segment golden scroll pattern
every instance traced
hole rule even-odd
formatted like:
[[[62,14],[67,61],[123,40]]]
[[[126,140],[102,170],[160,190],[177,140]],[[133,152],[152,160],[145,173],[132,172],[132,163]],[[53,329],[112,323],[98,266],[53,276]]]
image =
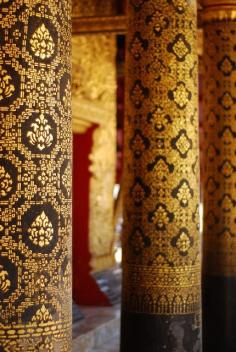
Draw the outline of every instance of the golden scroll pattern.
[[[236,276],[236,170],[235,155],[236,123],[235,119],[236,113],[236,53],[235,49],[236,33],[236,22],[217,21],[215,20],[204,25],[204,84],[203,88],[204,108],[204,129],[205,133],[204,144],[205,156],[204,171],[204,270],[207,275]]]
[[[64,99],[70,86],[70,34],[71,30],[69,1],[65,0],[9,0],[1,3],[0,30],[0,204],[0,350],[6,352],[24,352],[28,351],[67,352],[71,350],[71,266],[70,262],[71,252],[71,179],[71,115],[70,100]]]
[[[125,225],[123,242],[124,292],[123,303],[126,311],[162,314],[186,314],[199,312],[200,304],[199,213],[199,164],[198,141],[198,108],[196,17],[196,3],[185,0],[130,0],[128,12],[129,19],[127,65],[127,95],[126,137],[125,194]]]

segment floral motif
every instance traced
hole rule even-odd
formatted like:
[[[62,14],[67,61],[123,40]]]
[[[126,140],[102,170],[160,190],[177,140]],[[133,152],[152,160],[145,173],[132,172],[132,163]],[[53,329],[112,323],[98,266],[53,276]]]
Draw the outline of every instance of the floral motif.
[[[222,173],[225,178],[228,178],[232,176],[235,170],[234,166],[232,164],[229,160],[225,160],[221,166],[219,167],[219,171]]]
[[[157,37],[161,36],[163,31],[169,27],[169,20],[167,16],[164,16],[162,12],[158,10],[146,17],[146,24],[148,24],[152,23],[153,25],[153,31]]]
[[[35,122],[31,124],[32,131],[28,131],[27,136],[29,140],[29,141],[32,145],[37,147],[40,151],[42,151],[52,145],[54,139],[52,133],[50,132],[52,128],[51,127],[48,123],[48,121],[45,117],[44,114],[39,114],[41,115],[37,118],[36,118]]]
[[[172,123],[172,119],[169,115],[165,115],[162,107],[160,106],[156,106],[154,110],[147,115],[147,121],[153,123],[156,131],[161,132],[163,132],[166,128],[168,125]]]
[[[192,95],[190,91],[186,88],[186,86],[184,82],[178,82],[178,83],[175,89],[170,91],[169,92],[168,94],[170,99],[173,100],[179,109],[185,109],[188,103],[191,99]]]
[[[135,254],[140,254],[143,250],[144,248],[150,246],[151,242],[149,237],[145,236],[141,230],[142,229],[136,228],[129,239],[130,246],[131,246]]]
[[[135,59],[135,60],[139,60],[141,57],[142,52],[143,52],[147,49],[148,45],[148,41],[143,39],[140,33],[141,32],[136,32],[130,45],[130,51]]]
[[[182,34],[177,34],[173,42],[168,45],[168,50],[173,53],[176,57],[178,61],[184,61],[186,57],[191,51],[191,47],[187,41],[186,40],[184,35]]]
[[[188,181],[184,179],[180,182],[179,186],[172,191],[172,196],[173,196],[179,200],[181,206],[183,207],[187,207],[189,203],[189,202],[193,197],[193,190],[190,188],[189,183]]]
[[[13,84],[12,83],[12,78],[5,68],[4,70],[2,66],[0,66],[0,101],[11,97],[15,91],[15,88]]]
[[[38,216],[37,216],[35,220],[32,224],[28,231],[30,235],[29,237],[32,242],[36,245],[40,247],[44,247],[49,245],[53,237],[54,232],[52,224],[47,216],[44,211]]]
[[[180,131],[177,137],[172,140],[172,147],[178,150],[179,153],[182,158],[186,158],[190,149],[192,148],[192,142],[190,138],[188,136],[186,130],[180,130]]]
[[[32,322],[47,323],[45,322],[52,321],[52,317],[48,310],[45,306],[44,304],[40,309],[38,309],[36,313],[32,318]]]
[[[228,55],[225,55],[221,61],[219,62],[218,66],[221,71],[224,75],[225,76],[230,76],[230,75],[233,71],[235,68],[235,64]]]
[[[173,172],[174,168],[173,164],[169,164],[166,159],[165,157],[157,157],[154,163],[150,163],[148,166],[148,171],[152,171],[152,170],[156,172],[156,175],[157,179],[162,180],[166,180],[169,174]]]
[[[5,270],[4,269],[2,265],[0,265],[0,294],[1,292],[3,293],[7,293],[9,291],[11,284],[10,280],[9,279],[9,275],[7,271]]]
[[[150,195],[150,189],[144,183],[141,178],[137,177],[133,186],[130,191],[130,193],[134,201],[136,206],[138,206],[142,205],[143,200]]]
[[[179,251],[179,252],[182,256],[186,256],[187,255],[190,248],[192,247],[193,243],[193,239],[190,237],[188,232],[186,228],[181,228],[177,236],[172,239],[172,246],[176,247]]]
[[[212,161],[210,162],[214,161],[215,157],[219,154],[219,152],[213,144],[210,144],[207,149],[207,154],[209,161]]]
[[[223,199],[221,199],[219,203],[222,208],[224,212],[230,212],[234,207],[234,202],[229,194],[224,194]]]
[[[211,110],[207,117],[207,120],[209,124],[209,126],[214,127],[217,122],[218,117],[217,116],[215,112]]]
[[[154,212],[149,213],[149,221],[150,221],[155,224],[157,229],[160,230],[165,230],[166,226],[167,225],[171,222],[172,222],[174,218],[174,214],[169,212],[164,204],[158,204]]]
[[[136,108],[139,109],[142,107],[143,102],[149,95],[149,89],[144,87],[142,84],[143,83],[139,80],[135,82],[135,84],[132,89],[131,92],[130,96],[133,103]]]
[[[207,181],[206,186],[208,193],[212,195],[215,192],[219,185],[218,182],[217,183],[213,177],[209,177],[209,179]]]
[[[55,45],[52,37],[49,31],[46,27],[44,23],[42,23],[36,30],[32,36],[31,41],[30,39],[31,48],[35,56],[43,60],[51,58],[55,51]]]
[[[226,110],[230,110],[232,107],[234,103],[234,100],[230,92],[224,92],[224,94],[219,98],[219,102],[224,109]]]
[[[135,130],[135,134],[133,138],[131,139],[130,144],[130,148],[134,153],[136,159],[140,158],[142,154],[145,150],[149,148],[150,143],[148,139],[148,138],[145,137],[140,130]]]
[[[45,289],[45,288],[47,285],[49,280],[48,279],[45,275],[41,274],[40,276],[36,281],[36,285],[38,285],[41,290]]]
[[[189,238],[185,232],[182,232],[176,243],[176,247],[178,248],[180,252],[187,252],[189,249],[191,245],[190,239]]]
[[[184,13],[188,5],[188,0],[168,0],[168,2],[172,3],[174,7],[178,12],[182,14],[183,13]]]
[[[0,197],[5,197],[11,192],[13,185],[13,181],[10,175],[3,166],[0,166]]]

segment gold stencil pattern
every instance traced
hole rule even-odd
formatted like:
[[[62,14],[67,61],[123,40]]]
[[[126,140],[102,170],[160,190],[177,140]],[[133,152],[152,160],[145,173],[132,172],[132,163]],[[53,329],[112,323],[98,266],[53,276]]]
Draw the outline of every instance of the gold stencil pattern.
[[[196,2],[173,0],[130,0],[128,8],[129,23],[128,36],[126,106],[127,104],[126,133],[125,197],[125,219],[123,245],[124,250],[123,259],[124,276],[123,285],[123,306],[126,311],[170,315],[200,313],[200,259],[199,214],[198,210],[199,196],[198,114],[197,59],[196,22]]]
[[[35,219],[35,220],[29,228],[29,237],[32,242],[36,245],[43,247],[49,245],[53,237],[54,230],[52,224],[47,216],[44,211]]]
[[[71,63],[70,56],[71,26],[69,15],[69,0],[7,0],[1,1],[0,12],[0,139],[0,351],[9,352],[18,352],[35,351],[67,352],[71,351],[71,193],[71,113],[69,96]],[[64,96],[68,97],[66,107],[64,103]]]
[[[31,124],[31,126],[32,130],[27,132],[27,135],[29,139],[29,141],[32,145],[36,145],[39,150],[41,151],[45,149],[47,147],[51,146],[53,140],[53,136],[50,132],[51,128],[49,124],[48,125],[48,121],[42,113],[37,119],[36,117],[36,121]]]
[[[0,266],[0,291],[2,291],[4,293],[8,292],[9,289],[11,284],[10,280],[8,279],[9,275],[7,271],[3,270],[3,268],[4,267]]]
[[[0,166],[0,197],[4,197],[8,195],[8,194],[12,189],[13,182],[11,177],[4,167],[5,166]]]
[[[46,28],[44,23],[37,28],[32,37],[30,41],[32,51],[33,51],[35,55],[43,60],[52,56],[54,52],[55,46],[53,39],[50,34],[49,30]]]
[[[236,276],[236,226],[235,222],[236,208],[236,175],[235,152],[236,130],[235,113],[236,115],[236,89],[235,85],[236,77],[236,53],[235,49],[236,31],[236,22],[225,20],[217,20],[215,19],[204,24],[204,83],[203,87],[204,119],[204,131],[205,135],[204,142],[204,219],[204,271],[206,275]]]
[[[7,71],[0,66],[0,100],[2,100],[7,97],[11,97],[15,89],[14,85],[12,83],[12,78],[7,72]]]

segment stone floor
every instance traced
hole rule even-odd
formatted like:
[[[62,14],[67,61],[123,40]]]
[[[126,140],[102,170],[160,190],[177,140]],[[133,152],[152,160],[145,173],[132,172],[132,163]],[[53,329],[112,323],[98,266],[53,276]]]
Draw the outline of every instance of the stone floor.
[[[119,342],[120,320],[120,306],[118,305],[114,307],[79,307],[80,311],[85,318],[81,320],[75,318],[73,325],[73,352],[119,352]]]
[[[90,352],[119,352],[119,337],[117,334],[117,336],[110,340],[106,343],[100,346],[93,348],[95,349],[90,350]]]

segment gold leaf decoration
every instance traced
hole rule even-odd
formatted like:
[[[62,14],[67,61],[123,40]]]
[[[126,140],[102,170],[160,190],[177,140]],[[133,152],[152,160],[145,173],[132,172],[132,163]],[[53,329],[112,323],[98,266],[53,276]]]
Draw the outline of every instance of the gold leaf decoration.
[[[35,56],[43,60],[51,58],[55,51],[55,44],[51,35],[49,31],[46,27],[44,23],[42,23],[36,30],[32,36],[31,41],[30,39],[31,48]]]
[[[44,304],[40,309],[39,308],[34,316],[33,315],[32,322],[36,322],[45,323],[49,321],[52,321],[52,317],[48,310],[45,306]]]
[[[63,173],[62,180],[63,184],[66,189],[68,196],[70,195],[71,191],[71,181],[72,177],[71,173],[71,169],[68,165],[67,167],[64,174]]]
[[[3,293],[7,293],[11,285],[11,283],[9,279],[8,278],[9,275],[7,271],[3,269],[3,268],[0,264],[0,293],[3,292]]]
[[[48,123],[48,121],[42,113],[39,118],[36,118],[35,122],[31,124],[32,131],[28,131],[27,136],[29,139],[30,144],[37,147],[40,151],[42,151],[46,148],[51,146],[53,141],[53,136],[50,132],[52,128],[51,127]]]
[[[53,226],[49,219],[45,213],[44,210],[40,215],[36,217],[35,221],[34,221],[29,229],[30,239],[35,245],[42,247],[49,245],[53,237],[54,229],[53,231]]]
[[[13,181],[10,175],[5,169],[3,166],[0,166],[0,197],[4,197],[12,190],[13,182]]]
[[[0,101],[4,99],[9,98],[12,96],[15,91],[15,88],[13,84],[12,83],[12,78],[8,72],[0,66]]]
[[[179,189],[177,195],[178,200],[181,202],[185,205],[189,204],[188,203],[188,202],[192,197],[191,193],[190,188],[187,183],[188,182],[184,182],[180,188]]]
[[[176,243],[176,247],[178,248],[180,252],[188,252],[188,250],[189,250],[191,246],[191,242],[188,235],[184,232],[182,232]]]

